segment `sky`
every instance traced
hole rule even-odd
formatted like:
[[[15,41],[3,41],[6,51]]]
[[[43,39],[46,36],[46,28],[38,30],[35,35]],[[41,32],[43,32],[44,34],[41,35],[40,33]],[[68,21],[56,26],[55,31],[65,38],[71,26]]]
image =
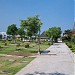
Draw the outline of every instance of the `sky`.
[[[40,15],[39,17],[43,23],[42,27],[41,28],[41,33],[52,27],[61,27],[62,31],[66,30],[67,29],[72,29],[73,27],[73,25],[75,20],[75,16],[74,14],[75,10],[74,6],[75,8],[74,2],[75,4],[75,0],[0,0],[0,32],[4,32],[6,31],[8,26],[12,24],[16,24],[19,29],[20,25],[20,20],[24,20],[28,18],[27,17],[31,16]]]

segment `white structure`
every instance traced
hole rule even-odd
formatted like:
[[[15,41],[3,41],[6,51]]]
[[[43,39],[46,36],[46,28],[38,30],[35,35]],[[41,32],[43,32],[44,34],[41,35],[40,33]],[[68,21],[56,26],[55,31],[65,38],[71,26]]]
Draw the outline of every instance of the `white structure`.
[[[4,41],[7,37],[7,36],[6,32],[0,32],[1,36],[2,34],[2,39],[4,39]]]

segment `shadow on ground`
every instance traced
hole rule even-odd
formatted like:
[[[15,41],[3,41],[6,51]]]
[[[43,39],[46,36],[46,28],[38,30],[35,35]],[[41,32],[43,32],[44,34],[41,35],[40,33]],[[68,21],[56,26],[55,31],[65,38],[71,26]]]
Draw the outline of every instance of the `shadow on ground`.
[[[41,54],[44,55],[42,54],[47,54],[51,51],[46,50],[48,51],[42,51]]]
[[[28,73],[24,75],[68,75],[70,74],[58,73],[59,72],[53,73],[48,73],[40,72],[42,73],[36,72],[35,72],[32,74]]]

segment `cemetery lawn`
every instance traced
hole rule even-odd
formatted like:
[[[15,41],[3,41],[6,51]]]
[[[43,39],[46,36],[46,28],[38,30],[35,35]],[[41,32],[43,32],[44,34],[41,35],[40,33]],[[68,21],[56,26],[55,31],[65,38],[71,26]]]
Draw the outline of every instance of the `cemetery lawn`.
[[[19,42],[16,44],[14,44],[8,41],[6,41],[7,43],[0,41],[0,75],[14,75],[20,70],[28,64],[34,59],[38,52],[38,43],[32,42]],[[40,50],[42,51],[47,49],[50,45],[49,46],[49,42],[41,42],[40,46]],[[29,48],[25,48],[26,43],[27,44],[29,45]],[[34,56],[35,57],[30,57],[30,56]],[[3,56],[4,55],[6,56]]]
[[[35,58],[33,57],[25,57],[11,56],[0,56],[0,75],[14,75],[20,70],[28,64]]]
[[[37,53],[38,53],[38,43],[32,42],[27,42],[23,43],[21,42],[17,44],[6,43],[8,44],[6,45],[3,44],[5,43],[0,43],[0,54],[18,54],[19,55],[20,54],[21,56],[21,53],[24,53],[23,56],[26,52],[33,55]],[[40,45],[40,50],[42,51],[47,49],[50,45],[48,45],[48,42],[42,42]],[[25,44],[29,44],[29,48],[25,48]]]

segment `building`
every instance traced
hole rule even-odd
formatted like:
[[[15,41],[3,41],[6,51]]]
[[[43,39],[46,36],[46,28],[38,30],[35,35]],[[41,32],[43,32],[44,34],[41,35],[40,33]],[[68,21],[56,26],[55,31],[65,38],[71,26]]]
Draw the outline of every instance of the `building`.
[[[42,41],[47,40],[50,38],[45,34],[45,30],[40,36],[40,40]]]
[[[7,36],[6,32],[0,32],[0,38],[5,40],[6,38],[7,40]]]

